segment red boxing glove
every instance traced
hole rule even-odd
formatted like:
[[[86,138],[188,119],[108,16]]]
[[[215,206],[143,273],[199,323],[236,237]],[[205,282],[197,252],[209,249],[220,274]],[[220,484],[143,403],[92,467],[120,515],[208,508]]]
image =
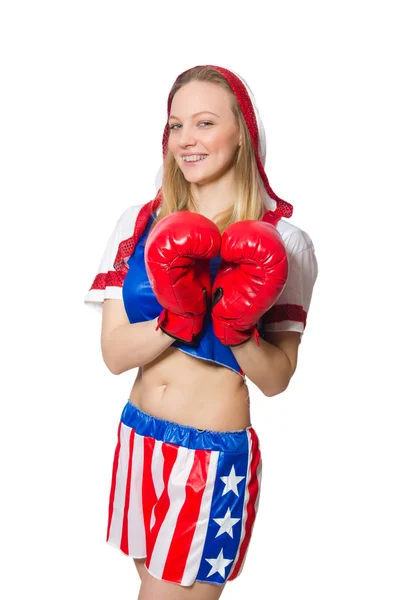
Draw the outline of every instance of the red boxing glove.
[[[247,220],[234,223],[225,230],[222,236],[220,255],[223,259],[212,287],[212,316],[214,333],[223,344],[229,346],[237,346],[248,340],[254,331],[257,345],[259,346],[258,333],[255,327],[260,318],[277,300],[284,288],[288,275],[288,261],[286,251],[281,237],[275,226],[261,221]]]
[[[144,256],[147,273],[153,291],[159,303],[164,307],[159,316],[156,330],[160,327],[166,333],[179,341],[186,343],[194,343],[194,338],[202,329],[204,318],[210,303],[211,286],[210,259],[218,255],[221,243],[221,235],[219,229],[213,222],[202,215],[188,211],[176,211],[161,219],[150,232],[145,247]]]

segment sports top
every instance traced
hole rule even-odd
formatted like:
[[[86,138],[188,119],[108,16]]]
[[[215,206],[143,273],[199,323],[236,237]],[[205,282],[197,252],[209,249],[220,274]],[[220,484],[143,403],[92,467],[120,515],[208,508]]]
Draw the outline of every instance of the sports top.
[[[150,285],[144,261],[144,243],[151,225],[159,209],[155,209],[155,200],[147,203],[131,206],[124,211],[118,220],[108,241],[95,278],[84,300],[85,304],[101,312],[104,299],[109,298],[122,300],[130,323],[135,323],[154,319],[159,316],[163,308],[157,300]],[[274,305],[261,317],[257,324],[258,334],[265,340],[265,331],[295,331],[300,333],[301,337],[305,329],[313,289],[318,273],[318,267],[313,244],[308,234],[281,217],[276,225],[287,251],[289,270],[287,282],[281,294]],[[229,347],[222,344],[214,334],[210,312],[204,322],[203,328],[194,345],[175,340],[171,346],[199,359],[217,363],[236,372],[245,379],[245,375]],[[210,260],[211,282],[213,282],[218,270],[221,258],[219,255]]]

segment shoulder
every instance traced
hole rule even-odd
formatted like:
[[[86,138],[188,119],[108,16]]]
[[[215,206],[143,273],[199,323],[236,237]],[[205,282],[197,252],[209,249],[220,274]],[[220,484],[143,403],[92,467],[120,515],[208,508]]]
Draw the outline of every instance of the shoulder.
[[[282,238],[288,257],[288,277],[284,289],[275,303],[261,318],[260,333],[263,337],[264,332],[298,332],[302,335],[305,329],[308,311],[310,306],[314,286],[318,273],[318,266],[313,243],[308,233],[299,227],[282,218],[277,222],[276,227]],[[291,336],[291,344],[296,344],[294,340]]]
[[[314,245],[312,240],[308,233],[302,229],[282,217],[277,223],[276,227],[282,238],[287,251],[292,254],[297,254],[302,251],[309,249],[314,250]]]
[[[132,205],[127,208],[122,212],[117,221],[117,227],[120,239],[125,239],[129,237],[133,234],[137,218],[140,211],[144,204],[144,203],[136,205]]]
[[[122,288],[125,275],[126,275],[125,260],[130,256],[135,244],[135,232],[139,219],[140,212],[145,203],[127,207],[118,218],[105,247],[98,269],[91,286],[84,300],[87,305],[101,311],[104,300],[109,298],[122,300]]]

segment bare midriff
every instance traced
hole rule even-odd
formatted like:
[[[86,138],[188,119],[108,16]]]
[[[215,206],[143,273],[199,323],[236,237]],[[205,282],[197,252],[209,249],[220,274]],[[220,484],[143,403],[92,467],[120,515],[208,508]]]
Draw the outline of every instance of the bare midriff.
[[[217,431],[226,431],[243,429],[251,425],[250,416],[250,400],[248,387],[241,376],[227,367],[189,355],[176,348],[170,347],[152,362],[140,367],[129,397],[131,402],[143,411],[162,419],[202,429]]]

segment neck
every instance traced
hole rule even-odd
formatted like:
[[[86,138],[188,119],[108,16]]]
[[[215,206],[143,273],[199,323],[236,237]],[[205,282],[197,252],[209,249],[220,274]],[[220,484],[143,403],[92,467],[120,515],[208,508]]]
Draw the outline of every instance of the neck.
[[[235,204],[237,198],[234,174],[234,170],[231,169],[220,178],[211,182],[200,184],[191,183],[191,191],[199,209],[199,213],[211,219],[220,212],[229,208]]]

